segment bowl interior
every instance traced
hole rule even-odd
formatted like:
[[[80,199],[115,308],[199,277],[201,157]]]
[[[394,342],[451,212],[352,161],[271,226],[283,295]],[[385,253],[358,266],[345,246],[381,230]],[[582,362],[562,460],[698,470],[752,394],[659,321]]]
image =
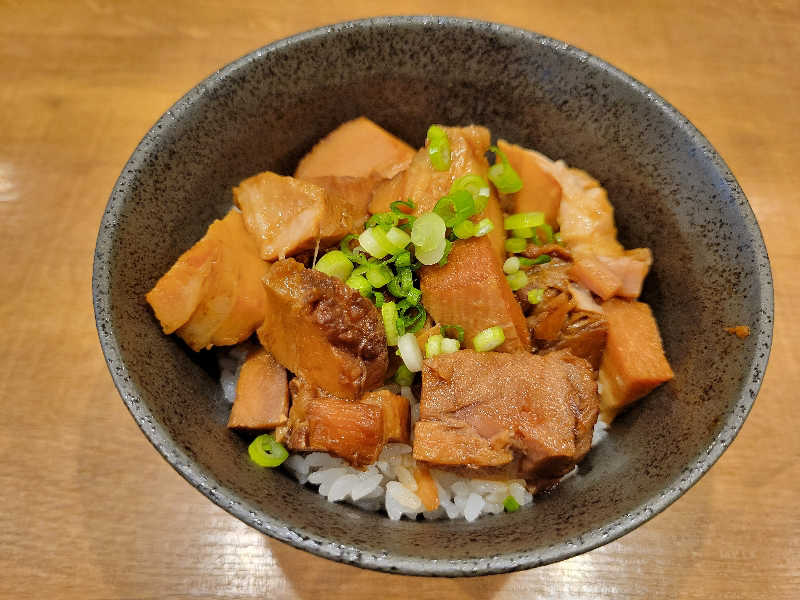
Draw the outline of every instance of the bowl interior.
[[[160,452],[197,488],[222,507],[263,532],[323,556],[381,570],[440,575],[479,574],[531,567],[564,558],[612,540],[651,517],[679,496],[706,471],[733,438],[755,399],[770,349],[773,292],[766,253],[755,219],[734,178],[708,142],[679,114],[648,89],[599,60],[576,49],[532,33],[486,23],[438,18],[399,18],[362,21],[312,31],[258,50],[211,76],[183,98],[154,126],[134,153],[114,189],[100,229],[95,262],[94,293],[99,334],[112,375],[133,416]],[[228,410],[209,355],[193,355],[176,337],[163,336],[143,297],[176,258],[201,236],[212,219],[223,216],[231,204],[231,187],[247,176],[267,169],[287,174],[314,142],[341,122],[363,114],[418,147],[429,123],[484,124],[497,136],[533,148],[593,173],[607,189],[615,208],[621,241],[628,247],[649,246],[656,258],[643,295],[656,314],[675,377],[616,421],[608,439],[592,450],[574,477],[524,511],[466,522],[397,522],[341,504],[331,504],[281,471],[256,468],[247,458],[245,440],[225,428]],[[743,341],[724,332],[724,326],[749,324],[752,335]]]

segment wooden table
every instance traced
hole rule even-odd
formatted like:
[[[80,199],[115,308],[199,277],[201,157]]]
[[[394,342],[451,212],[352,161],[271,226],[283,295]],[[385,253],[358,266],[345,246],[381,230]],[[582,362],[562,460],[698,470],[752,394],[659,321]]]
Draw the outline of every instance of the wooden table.
[[[0,428],[0,595],[4,598],[173,598],[193,597],[344,598],[611,598],[787,598],[800,596],[800,522],[797,506],[800,489],[800,438],[796,416],[800,375],[796,358],[800,337],[790,321],[800,289],[796,272],[800,234],[800,3],[689,0],[685,2],[483,2],[469,8],[459,1],[374,3],[317,1],[287,2],[46,2],[0,0],[0,248],[6,264],[0,271],[0,320],[3,355],[0,371],[3,422]],[[423,13],[431,10],[509,23],[565,40],[606,59],[659,91],[706,134],[737,175],[760,221],[771,256],[776,286],[777,325],[771,364],[756,406],[736,442],[705,478],[663,514],[622,539],[571,560],[527,572],[468,580],[411,579],[359,570],[307,555],[253,531],[196,493],[157,454],[135,426],[114,389],[96,341],[90,294],[91,261],[98,222],[118,172],[145,131],[176,99],[207,74],[248,51],[286,35],[331,22],[379,14]]]

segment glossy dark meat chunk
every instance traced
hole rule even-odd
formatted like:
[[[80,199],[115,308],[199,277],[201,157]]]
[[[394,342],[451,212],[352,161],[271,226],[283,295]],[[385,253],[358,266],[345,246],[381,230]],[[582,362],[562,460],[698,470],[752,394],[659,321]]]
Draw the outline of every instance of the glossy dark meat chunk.
[[[545,487],[570,470],[588,452],[598,412],[598,398],[590,364],[565,351],[539,356],[523,352],[510,354],[495,352],[481,353],[465,350],[428,359],[424,362],[419,422],[415,429],[414,458],[432,465],[462,466],[474,469],[495,469],[518,459],[516,472],[537,487]]]
[[[357,400],[366,392],[382,384],[386,373],[388,358],[385,333],[381,317],[373,304],[339,280],[312,269],[307,269],[291,258],[273,264],[264,279],[267,301],[266,317],[258,332],[259,340],[281,365],[315,385],[338,397]]]

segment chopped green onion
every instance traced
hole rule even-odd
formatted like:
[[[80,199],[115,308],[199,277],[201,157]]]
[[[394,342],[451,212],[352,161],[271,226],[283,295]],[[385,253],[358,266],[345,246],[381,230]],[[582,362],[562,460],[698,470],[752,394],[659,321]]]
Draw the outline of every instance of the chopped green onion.
[[[505,250],[510,253],[516,253],[521,252],[525,250],[527,246],[526,240],[519,238],[508,238],[505,242]]]
[[[353,270],[353,264],[341,250],[332,250],[322,256],[313,268],[328,275],[344,281],[348,279]]]
[[[456,325],[449,325],[441,324],[439,325],[441,333],[446,336],[448,335],[448,330],[452,329],[456,329],[456,338],[460,344],[464,343],[465,336],[465,332],[462,326]]]
[[[505,154],[497,146],[491,146],[490,151],[494,152],[501,162],[497,162],[489,168],[488,177],[499,191],[504,194],[511,194],[517,192],[522,189],[523,183],[521,179],[509,162]]]
[[[550,255],[546,254],[543,254],[534,259],[528,259],[530,266],[544,264],[549,262],[552,260]]]
[[[418,372],[422,370],[423,356],[415,335],[409,332],[401,336],[398,340],[398,351],[406,367],[413,373]]]
[[[482,218],[478,223],[474,235],[476,237],[481,237],[491,232],[494,228],[494,223],[488,218]]]
[[[406,300],[408,300],[412,305],[416,305],[420,302],[422,294],[420,290],[412,287],[406,295]]]
[[[544,212],[526,212],[524,213],[519,213],[507,216],[504,220],[504,229],[509,230],[527,228],[535,228],[544,224]]]
[[[460,348],[460,344],[458,340],[450,338],[443,338],[441,342],[441,353],[446,354],[452,353],[458,351]]]
[[[493,326],[478,333],[472,340],[474,349],[479,352],[483,352],[492,350],[502,345],[505,340],[505,336],[503,330],[500,326]]]
[[[453,227],[453,232],[457,238],[462,239],[467,239],[473,236],[475,232],[475,224],[469,220],[465,220]]]
[[[527,295],[528,302],[535,305],[541,302],[543,298],[544,290],[543,288],[534,288],[529,291]]]
[[[406,201],[395,201],[390,204],[390,209],[394,214],[399,214],[401,218],[405,216],[406,217],[410,215],[410,211],[413,211],[416,207],[415,203],[410,199]],[[401,207],[409,208],[409,212],[403,211]]]
[[[359,236],[359,244],[372,256],[379,259],[389,254],[389,251],[384,248],[375,236],[375,232],[382,230],[375,228],[369,228],[364,230]]]
[[[526,239],[534,237],[534,232],[532,228],[528,227],[512,229],[512,235],[513,237]]]
[[[520,258],[516,256],[511,257],[507,258],[503,265],[503,271],[508,275],[513,274],[519,271],[520,267]]]
[[[285,447],[279,443],[269,434],[262,434],[254,439],[248,448],[248,453],[252,461],[263,467],[276,467],[281,464],[288,458],[289,454]]]
[[[423,265],[432,265],[438,263],[443,258],[448,242],[445,237],[441,237],[438,243],[438,245],[431,250],[424,250],[419,246],[416,252],[416,257]]]
[[[374,302],[377,308],[381,308],[385,301],[385,299],[383,293],[379,292],[375,291],[377,292],[374,292]]]
[[[370,263],[367,267],[366,274],[366,278],[373,288],[379,288],[389,283],[393,277],[392,271],[386,265],[379,263]]]
[[[372,286],[363,275],[352,275],[344,282],[350,287],[358,291],[363,297],[369,297],[372,291]]]
[[[450,163],[450,147],[447,135],[444,129],[436,125],[431,125],[427,131],[428,147],[428,155],[434,168],[439,171],[445,171],[449,169]]]
[[[476,214],[475,206],[475,202],[471,194],[465,190],[459,190],[448,195],[441,197],[434,207],[433,212],[441,216],[445,223],[446,227],[453,227],[464,220]]]
[[[414,374],[404,365],[406,364],[401,364],[398,368],[394,376],[394,382],[402,386],[408,386],[412,385],[414,378]]]
[[[519,504],[513,496],[509,495],[504,499],[503,504],[506,511],[510,513],[515,512],[520,508]]]
[[[397,255],[396,256],[395,263],[396,267],[402,268],[403,267],[410,267],[412,263],[411,255],[409,251],[404,251]]]
[[[365,224],[365,228],[371,228],[377,226],[381,226],[390,227],[396,225],[399,220],[399,216],[397,214],[389,212],[391,213],[379,213],[371,216]]]
[[[445,247],[442,256],[438,262],[439,266],[443,266],[447,264],[449,254],[452,249],[454,243],[449,240],[445,240]]]
[[[402,249],[406,247],[410,241],[410,235],[396,227],[391,227],[387,233],[386,231],[386,236],[390,243],[396,247]],[[392,254],[398,254],[398,252],[392,252]]]
[[[411,232],[411,240],[418,252],[430,252],[438,247],[445,236],[446,226],[444,221],[437,213],[426,213],[416,219]]]
[[[488,182],[482,177],[478,175],[470,173],[455,180],[451,186],[450,190],[450,194],[463,190],[469,192],[473,197],[475,209],[475,214],[479,214],[483,212],[487,206],[490,195],[490,190]]]
[[[398,270],[398,274],[389,282],[387,288],[390,293],[397,298],[401,298],[406,296],[413,286],[413,275],[410,268],[403,268]]]
[[[558,232],[554,234],[554,241],[556,244],[563,245],[563,240],[560,232]]]
[[[510,275],[507,275],[506,278],[512,290],[512,291],[516,291],[524,287],[528,282],[528,277],[526,273],[522,271],[518,271]]]
[[[407,332],[416,333],[423,327],[426,321],[427,314],[424,308],[419,304],[412,305],[407,298],[398,303],[398,309],[403,315],[403,320],[405,325],[405,329]],[[413,316],[409,316],[409,311],[413,310]]]
[[[553,230],[551,226],[546,223],[537,227],[536,228],[537,239],[539,237],[541,244],[553,243],[554,238]],[[544,235],[540,237],[540,234],[544,234]]]
[[[426,341],[425,348],[425,357],[430,358],[442,353],[442,342],[444,339],[443,335],[435,334],[428,337]]]
[[[398,315],[396,302],[385,302],[381,308],[381,312],[387,339],[387,346],[395,346],[398,342],[398,332],[397,325]]]

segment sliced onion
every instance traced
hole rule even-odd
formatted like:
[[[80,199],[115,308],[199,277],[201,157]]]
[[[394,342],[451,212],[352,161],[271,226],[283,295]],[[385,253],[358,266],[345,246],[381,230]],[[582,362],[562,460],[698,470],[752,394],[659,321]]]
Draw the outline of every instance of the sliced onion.
[[[399,353],[406,367],[412,372],[418,372],[422,370],[423,356],[415,335],[412,333],[407,333],[398,338],[398,347]]]

